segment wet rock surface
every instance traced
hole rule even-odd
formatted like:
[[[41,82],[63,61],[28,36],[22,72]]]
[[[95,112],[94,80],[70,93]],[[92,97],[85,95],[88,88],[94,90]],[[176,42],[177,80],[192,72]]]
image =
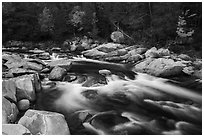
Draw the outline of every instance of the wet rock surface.
[[[29,129],[32,134],[37,135],[68,135],[70,134],[68,126],[65,120],[63,115],[58,113],[52,112],[42,111],[32,110],[28,110],[23,117],[19,120],[18,124],[20,124],[24,126]]]

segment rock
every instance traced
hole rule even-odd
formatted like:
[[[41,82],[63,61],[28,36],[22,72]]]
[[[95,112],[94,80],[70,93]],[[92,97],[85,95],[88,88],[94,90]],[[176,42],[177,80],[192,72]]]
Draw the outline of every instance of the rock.
[[[182,71],[185,66],[180,62],[179,61],[175,62],[171,59],[158,58],[158,59],[149,58],[144,61],[136,65],[135,64],[134,71],[135,71],[146,73],[156,76],[165,77],[172,76],[176,75],[181,74]]]
[[[7,135],[31,135],[30,131],[25,127],[23,125],[19,124],[3,124],[2,127],[2,134]]]
[[[28,99],[23,99],[17,102],[19,103],[17,104],[18,108],[20,111],[24,111],[28,109],[29,109],[30,105],[30,103]]]
[[[143,48],[141,47],[136,49],[137,54],[142,54],[146,52],[147,50],[147,48]]]
[[[105,58],[105,62],[106,61],[119,62],[123,60],[120,56],[111,56],[113,57],[109,57]]]
[[[114,31],[113,33],[112,31],[111,38],[113,41],[113,42],[120,43],[124,42],[124,36],[122,32],[118,31]]]
[[[187,56],[189,55],[183,54],[179,54],[181,55],[177,56],[183,60],[187,60],[186,61],[192,60],[191,57]]]
[[[195,68],[200,70],[201,68],[202,70],[202,59],[196,59],[193,63],[193,65]]]
[[[2,60],[9,61],[9,60],[12,61],[16,61],[14,60],[21,61],[22,58],[18,55],[13,54],[11,55],[7,54],[3,54],[2,56]]]
[[[39,134],[46,135],[68,135],[70,134],[68,125],[67,124],[63,115],[58,113],[53,112],[43,111],[34,110],[28,109],[30,110],[27,110],[23,117],[19,120],[18,124],[20,124],[24,126],[29,129],[31,133],[35,135]]]
[[[193,76],[197,77],[201,79],[202,79],[202,69],[200,70],[195,70]]]
[[[77,78],[77,76],[73,74],[69,74],[65,76],[62,81],[64,81],[71,82],[76,80]]]
[[[61,60],[56,60],[49,62],[51,63],[46,64],[52,68],[56,66],[64,67],[69,68],[71,64],[71,61],[68,59],[59,59]]]
[[[135,55],[133,55],[128,58],[127,61],[130,62],[136,62],[142,59],[142,56],[139,54]]]
[[[41,73],[47,73],[51,72],[51,69],[47,68],[43,68],[45,69],[41,70]]]
[[[29,70],[22,68],[11,68],[8,72],[8,74],[12,75],[17,76],[28,74],[32,74],[37,72],[33,70]]]
[[[90,110],[83,110],[81,111],[77,111],[73,113],[70,115],[70,119],[68,119],[68,120],[70,131],[74,133],[75,134],[80,134],[80,132],[84,129],[83,125],[82,125],[84,121],[85,121],[89,118],[93,116],[95,113]],[[83,132],[82,133],[83,135]]]
[[[67,72],[67,70],[63,68],[56,66],[57,67],[53,68],[48,78],[51,80],[57,80],[61,81],[63,78],[63,76],[65,76]]]
[[[2,78],[13,78],[15,76],[11,73],[5,72],[2,72]]]
[[[2,124],[12,123],[16,121],[18,113],[19,113],[17,108],[15,104],[10,102],[10,101],[3,97],[2,98]]]
[[[3,80],[2,83],[2,96],[8,99],[14,101],[12,102],[16,102],[17,101],[16,96],[16,90],[15,81],[11,79],[7,80]]]
[[[104,56],[108,54],[107,53],[100,51],[95,48],[94,49],[83,51],[82,54],[86,57],[99,58]]]
[[[54,47],[50,50],[53,51],[61,51],[61,48],[57,47]]]
[[[128,53],[128,51],[124,49],[119,49],[118,51],[117,49],[118,56],[122,56]]]
[[[9,69],[14,68],[18,68],[24,66],[26,63],[26,61],[21,59],[19,60],[15,59],[17,60],[13,59],[15,60],[8,60],[4,65]]]
[[[45,51],[44,50],[40,50],[36,48],[33,50],[29,50],[29,52],[36,54],[44,53]]]
[[[145,48],[135,48],[137,49],[133,49],[128,52],[128,54],[132,55],[131,56],[139,54],[142,54],[146,52],[148,50]]]
[[[26,65],[25,63],[24,68],[33,70],[38,71],[42,70],[43,66],[40,64],[35,63],[31,62],[26,62]]]
[[[47,60],[51,59],[50,54],[48,52],[44,52],[44,53],[39,54],[39,59],[46,60]]]
[[[157,51],[160,56],[169,56],[170,55],[170,51],[168,49],[160,48],[161,49],[157,49],[159,50]]]
[[[35,93],[38,88],[38,91],[40,86],[38,76],[35,76],[38,74],[34,75],[36,74],[31,74],[29,75],[25,75],[15,78],[15,82],[17,91],[16,94],[17,100],[26,99],[31,100],[29,101],[34,101],[36,97]]]
[[[77,47],[77,43],[78,42],[74,41],[73,42],[70,46],[70,51],[75,51],[76,50],[78,46]]]
[[[87,37],[84,37],[81,41],[81,47],[83,47],[83,49],[88,50],[86,49],[90,49],[90,45],[89,41]]]
[[[194,72],[194,68],[191,66],[187,66],[189,67],[184,67],[182,71],[187,74],[190,75],[192,75]]]
[[[150,57],[151,58],[155,58],[159,57],[159,55],[157,51],[157,48],[156,47],[152,47],[152,48],[146,51],[145,56],[146,58]]]
[[[124,45],[112,43],[108,43],[106,44],[99,45],[98,47],[95,48],[99,51],[101,51],[106,53],[120,49],[126,47]]]
[[[39,65],[46,66],[46,65],[42,60],[38,59],[24,59],[28,62],[37,63]]]

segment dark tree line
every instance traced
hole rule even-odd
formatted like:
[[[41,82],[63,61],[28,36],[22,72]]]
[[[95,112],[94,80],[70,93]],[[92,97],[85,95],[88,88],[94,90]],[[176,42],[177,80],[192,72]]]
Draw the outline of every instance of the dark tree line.
[[[86,35],[95,38],[99,38],[108,39],[111,33],[116,30],[122,31],[136,41],[151,42],[158,42],[178,39],[178,37],[182,37],[186,35],[180,35],[179,31],[183,34],[191,34],[187,33],[193,30],[193,34],[190,36],[197,42],[202,40],[202,3],[185,3],[177,2],[171,3],[167,2],[157,3],[143,2],[137,3],[123,2],[117,3],[109,2],[111,3],[79,2],[58,2],[53,2],[49,3],[41,2],[4,2],[2,5],[3,20],[2,18],[3,37],[3,41],[13,40],[30,41],[43,41],[48,40],[61,41],[76,36],[81,36]],[[180,19],[180,26],[178,25],[179,21],[179,16],[183,16],[182,15],[186,17]],[[188,11],[187,15],[183,14]]]

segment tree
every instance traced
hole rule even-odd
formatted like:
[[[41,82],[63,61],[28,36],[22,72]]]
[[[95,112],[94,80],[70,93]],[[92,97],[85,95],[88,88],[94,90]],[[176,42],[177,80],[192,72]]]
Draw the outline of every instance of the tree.
[[[69,15],[71,24],[73,25],[75,29],[74,30],[74,37],[76,35],[76,31],[80,31],[84,28],[82,27],[83,21],[82,20],[85,14],[85,12],[81,10],[80,6],[75,6]]]
[[[39,15],[39,24],[41,28],[41,31],[44,32],[53,32],[54,27],[53,16],[50,10],[49,10],[46,6],[43,10],[42,14]]]

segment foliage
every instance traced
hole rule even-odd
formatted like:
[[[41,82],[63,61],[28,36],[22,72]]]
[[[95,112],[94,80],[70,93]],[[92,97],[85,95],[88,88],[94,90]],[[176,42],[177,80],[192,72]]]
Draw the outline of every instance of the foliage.
[[[52,32],[54,28],[53,16],[50,10],[49,10],[46,6],[43,10],[42,14],[40,14],[39,19],[39,24],[41,28],[41,31],[44,32]]]
[[[82,20],[85,14],[85,12],[81,10],[80,6],[75,6],[69,15],[71,24],[75,27],[78,28],[79,31],[83,29],[83,27],[79,27],[83,24]]]
[[[135,42],[150,43],[154,45],[157,43],[165,43],[170,40],[174,40],[179,37],[188,36],[192,37],[197,48],[201,47],[202,35],[202,3],[194,2],[189,3],[175,2],[154,2],[156,3],[148,2],[116,2],[112,3],[102,2],[54,2],[48,3],[50,2],[2,2],[2,21],[3,41],[15,40],[32,41],[38,41],[49,40],[62,41],[73,38],[73,34],[80,37],[85,35],[90,36],[93,38],[99,38],[106,39],[110,38],[110,34],[114,31],[118,30],[118,28],[125,34],[133,38]],[[127,37],[127,41],[133,41]],[[186,12],[189,8],[188,15]],[[195,14],[197,16],[191,16]]]

